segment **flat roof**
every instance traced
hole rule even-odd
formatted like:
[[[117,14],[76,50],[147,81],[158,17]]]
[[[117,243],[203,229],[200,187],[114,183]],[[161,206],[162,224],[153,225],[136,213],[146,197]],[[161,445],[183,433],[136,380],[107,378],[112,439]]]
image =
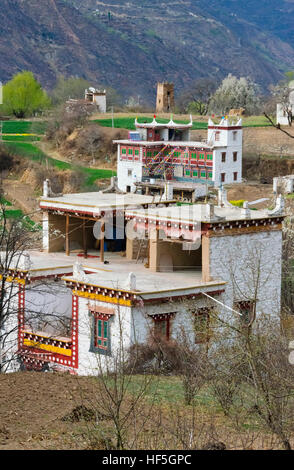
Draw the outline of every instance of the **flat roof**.
[[[173,206],[161,208],[154,208],[134,210],[126,210],[126,216],[137,218],[144,218],[150,220],[157,221],[155,220],[167,221],[192,223],[199,222],[221,222],[222,220],[231,221],[235,221],[247,219],[254,219],[252,220],[277,217],[277,215],[270,215],[266,209],[260,210],[248,210],[246,215],[244,209],[235,206],[229,207],[225,207],[213,206],[213,212],[209,213],[210,205],[208,204],[191,204],[189,205]]]
[[[91,192],[87,193],[81,193],[67,194],[57,197],[40,197],[40,205],[41,209],[47,209],[52,208],[58,210],[84,212],[99,215],[101,211],[109,209],[122,209],[128,206],[132,206],[167,202],[162,200],[161,196],[142,195],[130,193],[123,194],[96,192]]]
[[[147,147],[151,146],[168,145],[172,147],[188,147],[193,148],[195,147],[200,148],[198,147],[210,149],[212,150],[215,147],[210,145],[206,142],[190,141],[154,141],[156,142],[150,141],[136,141],[128,139],[123,139],[125,140],[114,140],[113,142],[118,144],[129,145],[138,145]]]
[[[168,182],[171,186],[172,186],[174,190],[182,190],[193,191],[196,189],[203,189],[203,192],[206,193],[206,182],[188,182],[182,181],[184,182],[174,180],[168,181],[161,180],[156,178],[154,184],[149,181],[135,182],[135,186],[140,187],[141,187],[164,188]],[[208,185],[213,184],[208,181],[207,180]]]
[[[30,269],[21,269],[21,265],[18,270],[25,273],[31,278],[52,275],[64,275],[63,280],[70,282],[75,282],[108,289],[121,290],[127,292],[134,292],[139,295],[142,294],[147,298],[151,298],[162,293],[169,293],[169,295],[183,294],[188,294],[197,290],[206,288],[207,292],[216,290],[215,286],[223,286],[227,283],[222,279],[214,279],[208,282],[202,282],[202,273],[200,268],[171,272],[153,272],[149,269],[145,267],[142,261],[129,260],[120,253],[105,252],[105,259],[109,264],[101,263],[99,257],[92,257],[99,252],[93,250],[89,252],[89,258],[85,259],[76,253],[71,253],[69,257],[63,252],[49,253],[33,250],[28,252],[30,259],[31,265]],[[83,280],[73,275],[73,266],[76,262],[80,263],[86,273]],[[130,272],[136,275],[136,290],[132,291],[128,285],[128,276]]]
[[[107,265],[101,265],[98,259],[96,263],[95,271],[86,275],[87,280],[82,281],[74,276],[67,276],[62,279],[69,281],[78,282],[81,284],[87,284],[108,289],[119,290],[136,293],[137,295],[141,294],[146,296],[160,293],[185,292],[201,288],[212,288],[215,290],[215,285],[226,285],[224,279],[215,279],[208,282],[202,282],[202,269],[187,270],[168,272],[153,272],[149,269],[144,267],[143,261],[137,263],[133,260],[129,260],[119,254],[109,252],[105,254],[105,259],[110,263]],[[128,276],[130,272],[136,275],[136,290],[132,291],[128,285]],[[87,260],[83,260],[83,267],[86,271],[90,267]]]

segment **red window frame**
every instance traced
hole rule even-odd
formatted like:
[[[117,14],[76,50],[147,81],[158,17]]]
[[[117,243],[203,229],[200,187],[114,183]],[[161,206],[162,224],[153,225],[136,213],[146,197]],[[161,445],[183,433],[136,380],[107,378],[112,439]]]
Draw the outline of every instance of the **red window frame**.
[[[158,318],[154,319],[154,334],[155,338],[163,338],[167,340],[171,339],[170,338],[170,317],[166,317],[168,318]],[[159,326],[162,327],[162,326],[165,322],[165,332],[163,335],[161,331],[159,331]]]
[[[109,344],[109,319],[106,319],[104,315],[95,314],[94,325],[94,347],[98,349],[107,350],[108,350]],[[101,322],[101,334],[99,334],[99,322]],[[101,344],[98,343],[101,342]],[[105,329],[106,326],[106,330]],[[106,331],[106,335],[105,334]]]

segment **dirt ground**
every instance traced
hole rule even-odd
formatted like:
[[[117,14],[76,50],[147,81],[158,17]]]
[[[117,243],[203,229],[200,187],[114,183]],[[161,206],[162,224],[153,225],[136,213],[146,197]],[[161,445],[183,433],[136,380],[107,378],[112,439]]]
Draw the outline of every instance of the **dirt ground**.
[[[66,422],[61,419],[82,403],[85,404],[85,400],[80,399],[86,389],[89,400],[92,392],[89,379],[85,378],[81,379],[67,374],[27,372],[0,375],[0,450],[17,449],[63,449],[86,448],[87,442],[82,435],[82,424]]]
[[[99,405],[95,407],[95,403],[100,403],[104,393],[95,388],[95,378],[73,376],[65,373],[37,372],[20,372],[9,374],[0,374],[0,450],[102,450],[114,448],[115,442],[113,423],[106,414],[98,411]],[[184,405],[183,398],[173,399],[178,392],[179,377],[161,377],[155,393],[162,393],[161,388],[168,381],[169,389],[163,388],[174,396],[171,402],[150,402],[151,394],[136,410],[136,414],[127,426],[130,437],[131,449],[187,449],[185,426],[194,430],[195,435],[193,439],[195,449],[202,449],[207,442],[225,442],[226,450],[241,449],[270,449],[281,448],[277,441],[263,431],[248,430],[244,429],[244,433],[237,432],[216,405],[205,403],[197,405],[192,410],[190,405]],[[123,408],[128,409],[129,403],[124,401]],[[134,432],[137,440],[138,445],[134,444]]]
[[[21,209],[25,214],[29,215],[32,220],[37,221],[41,221],[42,219],[41,213],[39,212],[38,201],[30,185],[15,179],[4,179],[3,182],[4,194],[5,198],[13,204],[12,208]]]
[[[260,209],[272,206],[273,196],[273,189],[271,184],[245,183],[235,185],[226,185],[228,200],[238,200],[243,199],[250,202],[265,198],[269,200],[256,204],[253,207]]]

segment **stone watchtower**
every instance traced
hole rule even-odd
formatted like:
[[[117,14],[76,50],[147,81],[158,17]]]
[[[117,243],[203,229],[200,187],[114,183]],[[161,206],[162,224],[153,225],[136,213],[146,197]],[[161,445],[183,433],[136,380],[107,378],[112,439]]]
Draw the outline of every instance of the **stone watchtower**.
[[[170,112],[173,110],[174,106],[174,84],[165,82],[163,83],[158,83],[157,88],[157,94],[156,111],[157,113],[164,112]]]

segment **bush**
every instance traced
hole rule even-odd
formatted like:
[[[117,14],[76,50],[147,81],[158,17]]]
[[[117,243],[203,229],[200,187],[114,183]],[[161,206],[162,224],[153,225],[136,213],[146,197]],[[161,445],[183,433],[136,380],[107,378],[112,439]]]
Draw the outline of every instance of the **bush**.
[[[0,171],[10,170],[13,168],[14,162],[14,158],[12,154],[9,149],[7,149],[4,145],[0,145]]]
[[[161,374],[171,374],[181,370],[181,359],[179,355],[179,350],[176,341],[169,340],[169,341],[163,338],[153,338],[144,344],[136,344],[131,347],[129,360],[127,365],[127,369],[139,374],[149,372]]]

